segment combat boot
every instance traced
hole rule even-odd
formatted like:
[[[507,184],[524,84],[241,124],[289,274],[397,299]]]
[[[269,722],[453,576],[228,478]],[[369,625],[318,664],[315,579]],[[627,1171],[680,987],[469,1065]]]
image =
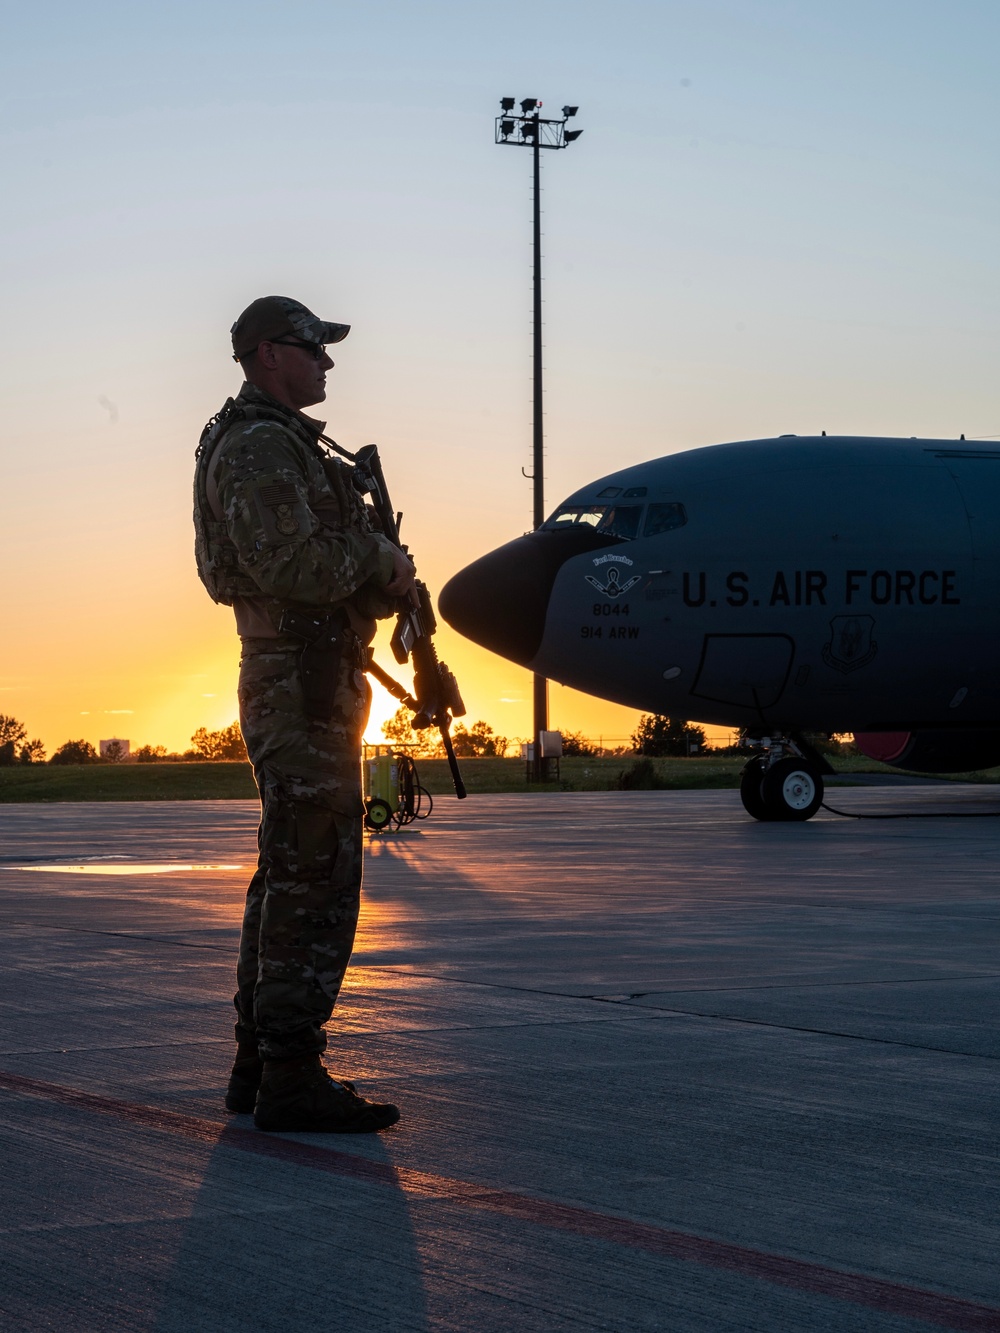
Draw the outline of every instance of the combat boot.
[[[257,1128],[271,1132],[371,1133],[384,1129],[396,1123],[401,1115],[396,1105],[372,1103],[357,1095],[352,1086],[331,1078],[317,1054],[291,1060],[265,1062],[254,1112],[254,1122]]]
[[[225,1102],[226,1109],[235,1114],[253,1114],[264,1066],[255,1043],[239,1042],[226,1093]],[[356,1084],[349,1080],[336,1080],[345,1088],[354,1093]]]
[[[263,1062],[259,1055],[256,1042],[240,1041],[237,1046],[237,1050],[229,1081],[225,1098],[226,1109],[233,1113],[242,1114],[249,1114],[253,1112],[263,1072]]]

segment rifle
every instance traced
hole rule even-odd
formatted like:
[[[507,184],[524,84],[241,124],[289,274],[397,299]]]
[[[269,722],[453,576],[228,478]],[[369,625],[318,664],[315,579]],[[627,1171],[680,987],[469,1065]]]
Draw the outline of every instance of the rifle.
[[[467,794],[449,732],[453,716],[464,716],[466,710],[454,675],[438,658],[433,638],[436,628],[436,620],[430,595],[424,583],[417,581],[399,612],[390,646],[397,663],[404,665],[412,657],[414,672],[413,695],[409,693],[372,661],[368,670],[392,695],[413,711],[412,727],[420,730],[432,725],[438,727],[446,753],[457,797],[463,800]],[[362,488],[370,497],[385,536],[406,554],[399,537],[401,515],[394,512],[390,501],[377,446],[373,444],[365,446],[352,456]]]

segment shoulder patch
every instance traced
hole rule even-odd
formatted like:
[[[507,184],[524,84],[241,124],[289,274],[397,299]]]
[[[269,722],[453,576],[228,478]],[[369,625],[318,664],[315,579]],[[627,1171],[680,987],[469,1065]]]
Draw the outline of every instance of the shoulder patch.
[[[295,485],[287,481],[272,481],[255,487],[253,491],[267,538],[271,541],[280,540],[294,536],[309,526],[307,508]]]
[[[277,482],[259,488],[258,494],[263,504],[269,508],[274,508],[280,505],[294,505],[298,497],[294,485],[287,482]]]

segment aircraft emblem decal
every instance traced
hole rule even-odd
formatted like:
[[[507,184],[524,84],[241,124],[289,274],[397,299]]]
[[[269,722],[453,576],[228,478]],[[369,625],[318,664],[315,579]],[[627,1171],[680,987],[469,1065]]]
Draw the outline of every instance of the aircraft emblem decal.
[[[878,645],[873,640],[874,618],[867,615],[840,615],[830,621],[831,639],[822,648],[822,660],[829,666],[843,673],[852,672],[870,663],[877,655]]]
[[[633,575],[622,584],[621,580],[623,575],[628,569],[623,569],[621,563],[610,564],[606,572],[606,582],[602,583],[599,578],[589,574],[585,576],[588,583],[597,590],[609,598],[616,599],[624,594],[640,581],[641,575]],[[595,565],[604,563],[609,559],[605,556],[594,560]],[[627,566],[632,566],[632,561],[624,557],[618,557]]]

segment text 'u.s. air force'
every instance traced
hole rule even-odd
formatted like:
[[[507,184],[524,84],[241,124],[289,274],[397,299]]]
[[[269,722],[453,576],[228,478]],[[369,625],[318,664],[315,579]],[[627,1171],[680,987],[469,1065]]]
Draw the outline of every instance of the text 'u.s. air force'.
[[[844,605],[849,606],[906,606],[959,605],[961,600],[956,586],[957,570],[868,569],[850,569],[834,574],[819,570],[776,571],[762,578],[754,578],[744,570],[731,571],[720,578],[715,588],[713,577],[704,571],[682,573],[682,594],[685,605],[692,607],[724,605],[731,607],[775,607]]]

